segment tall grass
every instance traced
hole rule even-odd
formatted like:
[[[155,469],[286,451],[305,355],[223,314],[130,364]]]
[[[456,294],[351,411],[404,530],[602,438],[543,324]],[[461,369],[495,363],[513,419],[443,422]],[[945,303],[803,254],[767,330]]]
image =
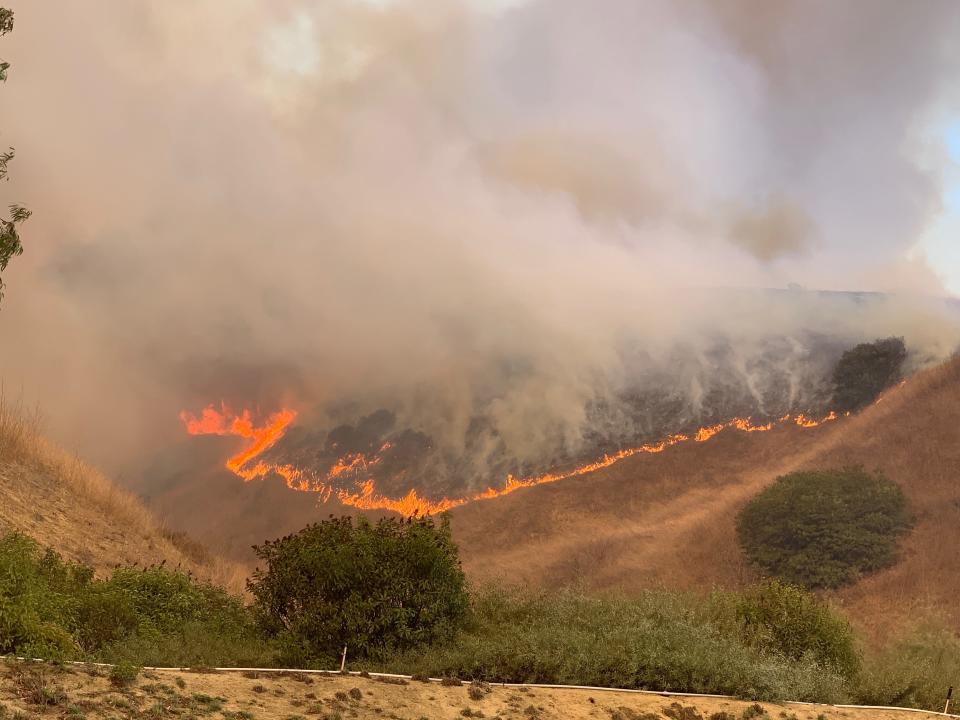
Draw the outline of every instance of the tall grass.
[[[135,495],[120,488],[98,470],[44,437],[41,431],[41,417],[38,410],[30,410],[0,394],[0,465],[21,465],[35,472],[43,473],[57,479],[80,498],[94,503],[106,513],[121,522],[134,524],[139,527],[154,528],[156,524],[154,518]]]
[[[397,656],[387,663],[391,670],[499,681],[609,686],[691,692],[729,694],[768,700],[788,699],[838,701],[850,697],[846,678],[836,669],[807,656],[796,659],[753,642],[754,635],[743,628],[726,596],[701,597],[666,591],[650,591],[631,598],[592,598],[569,590],[558,595],[535,595],[492,589],[475,596],[472,625],[455,641]]]
[[[856,692],[857,701],[865,704],[890,705],[932,709],[942,709],[947,690],[950,686],[960,686],[960,638],[937,618],[923,620],[915,627],[880,650],[867,654]]]
[[[0,459],[4,462],[17,462],[31,456],[29,449],[34,438],[39,435],[40,418],[38,410],[27,411],[20,402],[13,402],[5,394],[0,386]]]
[[[248,568],[238,563],[229,561],[209,552],[183,534],[164,527],[134,494],[120,487],[100,471],[46,438],[42,432],[42,421],[39,411],[27,408],[20,402],[12,401],[0,391],[0,483],[6,478],[13,488],[20,486],[16,478],[25,473],[33,478],[42,478],[54,492],[62,489],[77,506],[93,506],[110,529],[127,528],[141,536],[150,536],[158,548],[157,553],[174,565],[178,564],[237,593],[244,592]],[[0,504],[0,528],[6,525],[16,528],[18,518],[6,517]],[[115,560],[100,565],[113,566]]]

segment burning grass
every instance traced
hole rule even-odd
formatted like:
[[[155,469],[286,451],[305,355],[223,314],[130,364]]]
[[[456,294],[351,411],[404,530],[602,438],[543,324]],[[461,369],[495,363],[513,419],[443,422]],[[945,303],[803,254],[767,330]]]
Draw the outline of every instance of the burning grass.
[[[246,409],[238,413],[222,402],[220,411],[211,405],[203,409],[199,417],[185,411],[179,415],[189,435],[235,436],[246,440],[244,447],[225,461],[225,467],[246,482],[263,478],[272,473],[283,477],[289,489],[318,494],[324,502],[335,496],[342,505],[363,510],[386,510],[405,516],[439,514],[470,503],[503,497],[519,490],[587,475],[638,455],[658,454],[680,443],[705,443],[726,429],[749,434],[768,432],[781,425],[794,425],[807,430],[838,420],[839,416],[832,411],[818,420],[802,414],[787,414],[775,421],[757,425],[749,418],[734,418],[726,422],[700,428],[693,433],[669,435],[657,442],[624,448],[591,461],[554,471],[525,477],[506,476],[502,485],[488,487],[482,491],[459,497],[428,498],[420,495],[414,487],[401,497],[388,497],[378,491],[376,481],[368,476],[372,468],[380,464],[392,446],[389,442],[384,443],[376,454],[351,453],[339,458],[325,473],[317,473],[283,463],[270,462],[263,459],[263,454],[281,440],[296,417],[296,412],[286,408],[271,414],[259,424],[255,423],[251,411]]]

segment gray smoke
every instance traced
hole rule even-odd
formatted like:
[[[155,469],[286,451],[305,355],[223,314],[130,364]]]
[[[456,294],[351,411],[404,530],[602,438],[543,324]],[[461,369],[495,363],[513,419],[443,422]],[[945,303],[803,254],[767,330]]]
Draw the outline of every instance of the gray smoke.
[[[880,336],[903,335],[919,364],[951,353],[960,337],[956,320],[934,296],[943,294],[935,275],[911,249],[939,208],[938,166],[924,133],[955,94],[960,6],[952,0],[866,3],[615,0],[535,0],[490,10],[478,2],[301,0],[189,3],[16,3],[17,25],[2,47],[13,68],[2,97],[3,142],[18,146],[17,164],[5,193],[36,212],[24,231],[27,252],[4,276],[10,287],[0,318],[0,375],[7,387],[40,404],[58,437],[109,467],[136,474],[141,456],[181,436],[178,412],[223,399],[269,411],[286,404],[299,409],[305,426],[327,428],[388,408],[399,427],[423,433],[448,456],[477,458],[478,474],[493,451],[523,463],[577,453],[590,443],[746,408],[765,413],[821,402],[823,368],[843,345]],[[784,287],[792,281],[811,288],[898,291],[868,303],[795,291],[781,295],[708,289]],[[651,387],[676,405],[669,423],[653,417]]]

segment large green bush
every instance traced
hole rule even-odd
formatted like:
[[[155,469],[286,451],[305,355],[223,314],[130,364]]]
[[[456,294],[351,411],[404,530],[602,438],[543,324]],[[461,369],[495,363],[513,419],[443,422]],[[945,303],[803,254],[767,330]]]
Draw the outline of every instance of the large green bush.
[[[465,580],[445,516],[437,524],[432,518],[384,519],[372,524],[364,518],[343,517],[311,525],[300,532],[256,547],[257,556],[266,563],[266,570],[257,570],[249,586],[266,631],[279,637],[287,662],[313,663],[334,661],[345,644],[351,657],[378,657],[390,652],[447,637],[460,625],[469,606]]]
[[[93,584],[78,602],[75,636],[84,650],[106,661],[128,660],[140,665],[249,665],[273,661],[269,642],[258,629],[252,615],[241,599],[216,586],[200,582],[182,573],[155,567],[144,569],[120,568],[109,579]]]
[[[838,470],[798,472],[783,476],[753,499],[740,513],[737,520],[737,531],[740,544],[748,558],[763,571],[792,583],[809,588],[832,588],[853,582],[861,575],[888,566],[895,561],[899,536],[909,527],[910,521],[905,498],[899,486],[879,474],[870,474],[859,467]]]
[[[841,412],[856,411],[874,401],[882,391],[896,383],[901,377],[902,366],[907,355],[906,347],[902,338],[893,337],[857,345],[844,353],[835,367],[833,374],[834,393],[833,398],[834,410]]]

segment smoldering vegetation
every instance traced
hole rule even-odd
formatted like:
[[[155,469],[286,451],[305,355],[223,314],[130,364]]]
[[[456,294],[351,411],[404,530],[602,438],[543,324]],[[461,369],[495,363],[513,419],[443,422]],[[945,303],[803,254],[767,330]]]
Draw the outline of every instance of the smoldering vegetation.
[[[884,324],[871,324],[893,300],[884,296],[841,293],[810,293],[797,290],[748,293],[740,297],[756,305],[753,317],[764,317],[774,305],[795,310],[806,302],[812,325],[823,328],[786,334],[752,332],[731,336],[724,327],[675,345],[658,356],[646,351],[642,343],[623,342],[619,348],[622,373],[615,384],[604,384],[604,393],[583,397],[581,406],[571,407],[566,419],[578,417],[579,423],[551,426],[530,416],[528,427],[511,436],[503,432],[496,416],[498,396],[480,399],[462,434],[462,443],[447,444],[394,407],[360,409],[353,403],[333,410],[323,423],[307,420],[296,424],[264,457],[273,465],[291,465],[318,481],[317,488],[355,492],[358,482],[374,479],[378,493],[397,498],[415,487],[422,498],[459,497],[501,485],[508,476],[529,477],[595,460],[605,454],[657,442],[678,434],[693,435],[699,429],[742,417],[759,426],[793,415],[818,421],[839,408],[833,372],[840,357],[855,344],[871,340],[866,333]],[[940,358],[939,352],[923,346],[911,350],[901,372],[906,376]],[[521,386],[535,369],[518,362],[506,369],[496,387]],[[960,309],[947,302],[928,304],[945,327],[960,320]],[[728,293],[713,290],[703,298],[729,302]],[[527,441],[517,446],[518,436]]]

